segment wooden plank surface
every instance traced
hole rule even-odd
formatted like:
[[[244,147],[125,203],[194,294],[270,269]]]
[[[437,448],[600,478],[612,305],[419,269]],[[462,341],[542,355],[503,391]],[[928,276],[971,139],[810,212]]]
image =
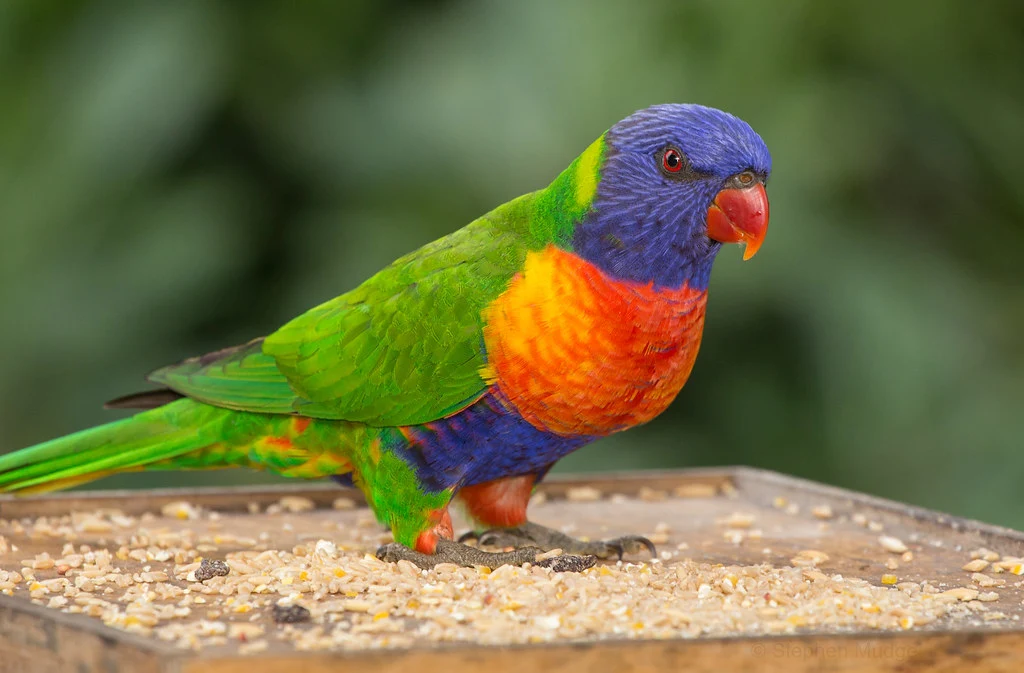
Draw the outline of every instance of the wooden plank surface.
[[[109,628],[90,618],[41,607],[19,597],[0,596],[0,671],[90,670],[245,671],[249,673],[301,666],[306,673],[323,670],[478,670],[485,665],[492,671],[535,669],[568,670],[677,668],[684,661],[688,670],[813,671],[938,671],[983,670],[1024,670],[1024,594],[1018,576],[1004,572],[997,599],[986,603],[975,616],[937,622],[895,633],[866,629],[850,633],[824,628],[799,630],[795,635],[665,640],[611,640],[505,647],[475,647],[465,644],[371,652],[297,652],[274,640],[264,652],[242,656],[232,646],[212,647],[193,654],[157,640]],[[989,548],[1003,557],[1024,557],[1024,534],[758,470],[733,468],[564,478],[543,485],[547,501],[530,508],[532,516],[542,524],[573,527],[577,533],[597,537],[669,529],[660,548],[673,551],[666,564],[684,556],[707,564],[787,566],[801,550],[818,549],[829,557],[820,570],[880,583],[883,575],[896,574],[901,582],[929,582],[941,589],[973,586],[970,573],[962,569],[973,549]],[[61,541],[50,536],[18,535],[14,522],[26,528],[37,517],[115,509],[127,516],[139,516],[182,500],[222,514],[194,521],[159,518],[162,530],[194,532],[197,538],[230,531],[232,537],[264,538],[264,547],[287,549],[350,527],[363,527],[368,544],[387,536],[369,524],[363,506],[339,512],[329,507],[340,495],[362,502],[357,493],[315,484],[298,487],[185,491],[74,493],[35,499],[0,499],[0,531],[19,551],[0,556],[0,570],[14,570],[44,550],[55,558],[61,555]],[[890,570],[894,556],[880,547],[880,534],[900,538],[912,552],[914,559]],[[267,507],[292,494],[308,498],[318,509],[299,513],[266,513]],[[83,535],[75,544],[109,545],[114,532]],[[579,501],[580,486],[596,490],[604,497],[595,501]],[[128,560],[120,563],[129,573],[154,564]],[[737,515],[750,516],[749,526],[732,526]],[[228,542],[210,556],[239,550]],[[56,575],[41,570],[39,579]]]

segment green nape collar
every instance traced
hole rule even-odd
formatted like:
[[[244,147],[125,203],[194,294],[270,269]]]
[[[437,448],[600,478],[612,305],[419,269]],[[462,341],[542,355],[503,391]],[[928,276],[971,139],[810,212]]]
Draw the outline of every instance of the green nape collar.
[[[606,146],[604,133],[580,155],[545,189],[540,193],[535,203],[535,211],[531,223],[531,234],[538,240],[553,242],[561,248],[570,249],[575,227],[591,208],[601,177],[600,171]]]

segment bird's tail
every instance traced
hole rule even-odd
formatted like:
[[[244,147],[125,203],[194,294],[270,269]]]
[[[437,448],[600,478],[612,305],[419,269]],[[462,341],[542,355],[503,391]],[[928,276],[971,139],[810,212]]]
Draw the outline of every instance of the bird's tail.
[[[351,471],[350,448],[356,445],[369,446],[378,430],[359,424],[311,419],[298,416],[254,413],[224,409],[188,399],[181,399],[122,420],[79,432],[0,456],[0,493],[34,494],[64,489],[116,473],[143,470],[207,469],[242,467],[270,470],[284,476],[314,478],[344,474]]]
[[[72,434],[0,456],[0,492],[39,493],[62,489],[94,480],[114,473],[144,469],[161,465],[169,467],[190,454],[194,455],[215,442],[226,416],[232,412],[187,400],[181,400],[135,416]],[[198,467],[219,467],[215,463]]]

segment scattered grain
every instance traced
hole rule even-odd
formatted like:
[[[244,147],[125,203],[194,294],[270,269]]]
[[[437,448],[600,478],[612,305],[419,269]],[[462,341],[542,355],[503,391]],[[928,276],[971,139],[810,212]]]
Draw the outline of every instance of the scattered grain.
[[[978,590],[965,587],[960,587],[941,592],[940,597],[944,597],[958,601],[969,601],[977,599],[980,593]]]
[[[270,644],[265,640],[256,640],[258,641],[246,642],[241,644],[238,649],[239,655],[243,656],[255,654],[263,652],[267,650]]]
[[[187,502],[181,501],[176,501],[164,505],[161,509],[161,514],[166,517],[182,520],[195,520],[199,519],[201,514],[200,509]]]
[[[654,489],[644,486],[646,487],[641,487],[638,493],[638,499],[645,502],[659,502],[668,499],[668,494],[666,491],[658,489]]]
[[[354,509],[357,504],[354,499],[346,497],[341,497],[333,500],[332,507],[335,510],[342,511]]]
[[[962,567],[962,570],[970,572],[979,572],[987,568],[990,562],[981,558],[976,558],[969,562]]]
[[[75,530],[80,533],[93,534],[105,534],[113,532],[114,528],[112,523],[97,516],[92,516],[79,520],[75,525]]]
[[[718,520],[717,523],[733,528],[750,528],[756,520],[756,516],[754,514],[743,512],[734,512],[725,518]]]
[[[825,520],[834,518],[833,508],[826,504],[824,505],[819,505],[812,508],[811,512],[814,517]]]
[[[994,578],[982,573],[974,573],[971,577],[973,582],[979,586],[985,588],[998,586],[1002,586],[1006,584],[1006,580]]]
[[[992,563],[1000,560],[1000,554],[983,547],[971,551],[970,554],[971,559],[981,559]]]
[[[818,550],[809,549],[800,551],[796,556],[791,559],[791,563],[796,567],[816,566],[829,561],[829,556],[825,553]]]
[[[742,530],[732,529],[723,530],[723,537],[733,544],[738,545],[742,544],[747,537],[747,533]]]
[[[879,543],[886,551],[898,554],[902,554],[908,551],[908,549],[901,539],[891,536],[883,535],[878,538]]]
[[[554,641],[584,642],[609,638],[659,638],[803,633],[805,629],[899,630],[920,628],[941,619],[999,620],[1011,618],[988,607],[1002,593],[1002,602],[1019,601],[1019,586],[1002,578],[1020,568],[1021,558],[998,558],[970,576],[975,589],[924,581],[899,581],[894,573],[872,582],[822,571],[829,555],[809,548],[792,557],[793,568],[763,564],[726,566],[681,560],[676,552],[651,563],[595,564],[594,558],[549,554],[528,567],[462,568],[446,563],[426,572],[407,562],[386,565],[371,554],[382,539],[382,529],[365,510],[352,514],[344,528],[310,515],[316,524],[293,517],[294,528],[276,548],[268,532],[249,539],[232,530],[232,513],[219,518],[193,507],[185,515],[200,517],[198,525],[150,517],[130,517],[112,510],[14,523],[0,522],[6,547],[22,538],[52,541],[45,556],[39,544],[17,557],[0,558],[0,592],[34,600],[55,610],[91,616],[113,627],[153,637],[189,650],[229,644],[239,653],[254,653],[286,643],[299,651],[399,648],[436,643],[499,645]],[[739,513],[718,521],[737,542],[762,536],[750,514]],[[700,561],[707,539],[683,522],[674,533],[687,537]],[[307,625],[275,624],[279,617],[304,611]],[[73,535],[94,524],[109,542]],[[651,538],[671,540],[672,527],[659,522]],[[710,497],[718,493],[709,489],[672,493],[679,497]],[[873,561],[891,565],[912,560],[907,552]],[[793,554],[788,540],[772,538],[776,554]],[[796,506],[779,496],[776,509],[788,510]],[[760,557],[761,545],[736,555]],[[776,535],[774,520],[764,523],[766,533]],[[725,513],[743,503],[718,503]],[[290,511],[283,501],[272,505],[278,512]],[[652,490],[646,497],[657,499],[666,494]],[[794,522],[812,532],[815,523]],[[824,520],[818,505],[810,514]],[[680,542],[675,552],[691,549]],[[205,549],[225,560],[213,560]],[[829,527],[841,528],[844,518]]]
[[[681,498],[710,498],[715,497],[718,493],[718,489],[714,484],[696,483],[684,484],[676,487],[672,493],[674,497]]]
[[[311,511],[315,509],[315,503],[309,498],[297,496],[285,496],[280,499],[277,504],[283,511],[291,513],[299,513]]]
[[[646,537],[650,542],[655,545],[661,545],[665,544],[669,542],[669,534],[664,532],[656,532]]]
[[[603,496],[602,492],[595,488],[587,486],[573,487],[568,489],[566,495],[567,500],[574,502],[592,502],[599,501]]]

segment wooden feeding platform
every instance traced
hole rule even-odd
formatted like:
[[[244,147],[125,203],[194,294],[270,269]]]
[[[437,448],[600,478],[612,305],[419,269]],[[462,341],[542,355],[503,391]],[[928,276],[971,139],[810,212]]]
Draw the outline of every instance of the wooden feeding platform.
[[[601,564],[581,573],[559,573],[539,567],[487,569],[445,565],[424,572],[407,563],[384,564],[371,555],[389,534],[374,522],[358,492],[317,484],[290,487],[74,493],[31,499],[0,499],[0,673],[47,671],[261,672],[274,670],[335,671],[606,671],[1024,671],[1024,537],[1021,533],[760,470],[724,468],[550,479],[542,485],[530,510],[534,521],[594,539],[641,533],[656,541],[660,554]]]

